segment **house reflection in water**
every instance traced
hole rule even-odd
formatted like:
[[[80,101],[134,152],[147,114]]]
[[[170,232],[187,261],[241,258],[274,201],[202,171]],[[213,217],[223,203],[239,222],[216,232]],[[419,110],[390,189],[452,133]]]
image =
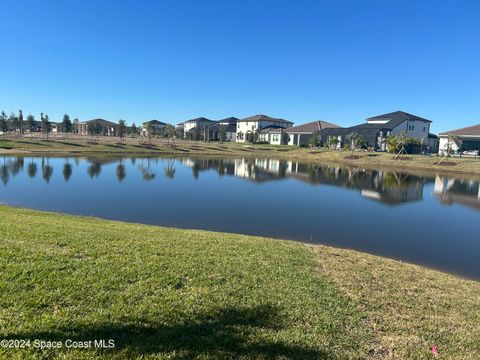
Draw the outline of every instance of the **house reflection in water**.
[[[476,210],[480,210],[480,182],[478,181],[457,179],[444,177],[437,175],[435,180],[434,193],[440,200],[442,204],[459,204]]]
[[[208,160],[186,159],[182,160],[183,164],[192,168],[195,177],[198,177],[200,171],[214,170],[223,175],[232,175],[259,183],[284,179],[292,178],[315,185],[331,185],[360,191],[361,195],[367,198],[391,205],[422,200],[424,183],[433,182],[433,178],[426,178],[414,175],[399,173],[392,171],[378,171],[336,166],[322,166],[275,159],[257,159],[243,158],[222,160],[212,159]]]

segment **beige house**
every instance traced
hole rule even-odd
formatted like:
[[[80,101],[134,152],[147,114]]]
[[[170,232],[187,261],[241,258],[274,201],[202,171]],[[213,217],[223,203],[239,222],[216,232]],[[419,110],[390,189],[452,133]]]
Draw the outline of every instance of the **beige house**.
[[[76,125],[77,127],[77,133],[81,135],[89,135],[93,134],[107,136],[116,136],[118,127],[118,124],[102,119],[96,119],[90,120],[88,121],[80,122]]]

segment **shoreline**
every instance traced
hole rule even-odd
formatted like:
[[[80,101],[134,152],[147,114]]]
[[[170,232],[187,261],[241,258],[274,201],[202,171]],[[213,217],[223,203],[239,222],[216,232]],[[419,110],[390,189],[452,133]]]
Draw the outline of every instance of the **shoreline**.
[[[440,160],[441,156],[408,155],[408,160],[393,160],[393,154],[385,153],[378,153],[356,152],[362,157],[357,160],[344,159],[351,151],[305,148],[286,146],[264,145],[252,145],[226,142],[222,144],[211,142],[177,141],[175,147],[171,148],[166,140],[155,140],[150,148],[144,144],[139,143],[137,138],[129,138],[123,144],[116,139],[103,138],[98,140],[95,145],[90,144],[90,139],[77,138],[54,138],[47,140],[35,138],[21,138],[0,140],[0,145],[7,142],[11,149],[0,148],[0,156],[71,157],[93,156],[100,157],[208,157],[216,158],[221,157],[271,158],[280,160],[295,161],[311,164],[318,164],[350,166],[374,170],[383,169],[397,169],[401,171],[413,171],[431,173],[473,176],[480,176],[480,159],[472,158],[455,158],[447,160],[457,162],[456,166],[440,166],[432,164]]]
[[[427,271],[431,271],[448,276],[452,276],[462,280],[480,283],[480,278],[478,279],[459,273],[451,272],[439,268],[427,266],[420,263],[406,261],[399,258],[391,257],[351,248],[321,243],[316,243],[299,240],[280,238],[276,238],[260,235],[221,231],[217,230],[208,230],[196,228],[190,228],[176,227],[164,225],[159,225],[137,222],[98,217],[97,216],[81,215],[49,210],[43,210],[10,204],[0,202],[0,207],[43,213],[47,215],[58,216],[66,216],[81,219],[111,222],[127,225],[131,225],[152,227],[176,231],[184,231],[203,232],[221,235],[245,237],[252,237],[265,240],[271,240],[291,244],[295,244],[309,248],[326,248],[332,250],[340,250],[368,256],[376,257],[388,261],[392,261],[400,265],[414,266]]]

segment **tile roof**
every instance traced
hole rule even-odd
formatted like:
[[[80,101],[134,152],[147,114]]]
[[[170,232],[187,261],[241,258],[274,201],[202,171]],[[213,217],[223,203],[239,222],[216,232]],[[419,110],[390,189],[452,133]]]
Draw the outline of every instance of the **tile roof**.
[[[319,120],[321,121],[315,121],[307,123],[293,127],[288,128],[287,131],[289,133],[312,133],[322,131],[323,129],[332,128],[340,128],[340,127],[334,124],[324,121]]]
[[[475,125],[453,130],[439,133],[439,135],[446,135],[451,134],[455,135],[474,136],[480,136],[480,124],[476,125]]]

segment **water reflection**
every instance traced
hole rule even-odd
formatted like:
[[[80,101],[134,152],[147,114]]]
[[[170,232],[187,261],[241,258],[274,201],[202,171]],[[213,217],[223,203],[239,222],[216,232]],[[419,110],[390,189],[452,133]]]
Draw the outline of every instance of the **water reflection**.
[[[465,206],[476,210],[480,210],[480,184],[478,181],[466,180],[446,177],[437,175],[435,179],[434,194],[440,199],[441,203],[446,205],[457,204]]]
[[[479,231],[480,191],[479,178],[412,173],[388,170],[370,170],[352,167],[311,164],[273,159],[237,158],[137,158],[29,158],[4,156],[0,161],[0,203],[45,210],[166,226],[212,230],[256,235],[326,244],[360,250],[435,267],[480,279],[480,263],[477,255],[480,251],[480,242],[476,241]]]
[[[313,185],[323,185],[339,187],[358,191],[362,197],[389,205],[394,205],[423,200],[425,184],[434,184],[434,194],[444,205],[456,204],[480,211],[480,180],[466,180],[458,177],[440,176],[422,176],[390,170],[370,170],[344,166],[339,166],[308,164],[291,161],[272,159],[238,158],[226,159],[209,159],[181,158],[162,160],[164,178],[174,179],[177,170],[176,163],[180,163],[183,167],[190,168],[192,177],[197,180],[202,172],[215,171],[220,177],[227,176],[233,176],[259,184],[287,179],[293,179]],[[102,166],[116,163],[115,172],[116,179],[120,183],[124,181],[127,176],[127,167],[124,159],[84,159],[87,163],[86,172],[92,180],[101,176]],[[4,186],[24,170],[25,158],[21,157],[4,157],[0,169],[0,179]],[[48,157],[30,159],[26,168],[28,177],[33,179],[37,176],[39,162],[43,180],[48,184],[54,172],[54,168],[49,162]],[[138,163],[136,167],[144,181],[151,181],[155,179],[159,168],[159,159],[151,158],[142,159],[130,158],[132,166]],[[61,171],[64,181],[68,182],[73,174],[73,166],[67,157]],[[77,168],[82,161],[80,158],[73,158]]]

